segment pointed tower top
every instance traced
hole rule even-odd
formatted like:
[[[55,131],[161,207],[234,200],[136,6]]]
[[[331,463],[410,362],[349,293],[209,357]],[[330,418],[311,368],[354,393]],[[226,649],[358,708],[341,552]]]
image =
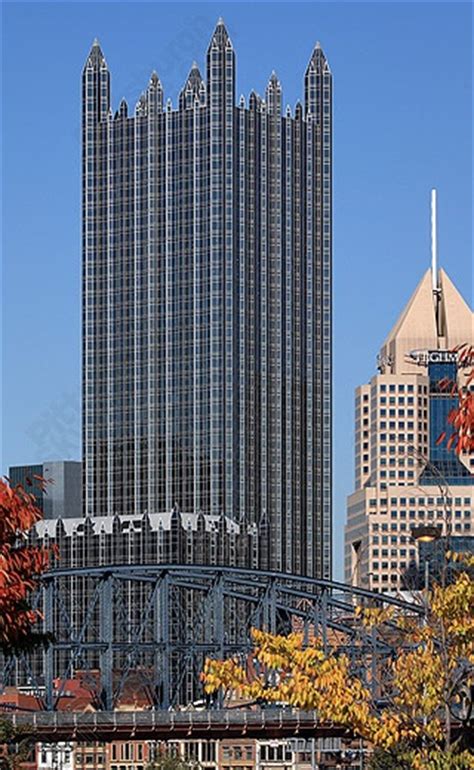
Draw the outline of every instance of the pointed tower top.
[[[211,38],[210,48],[219,48],[223,47],[228,48],[232,48],[232,44],[222,17],[220,17],[217,23],[214,31]]]
[[[205,90],[205,86],[198,65],[194,61],[179,97],[180,108],[189,108],[193,107],[195,101],[202,101]]]
[[[94,65],[106,66],[105,58],[101,49],[100,44],[96,37],[93,42],[86,61],[86,67],[94,67]]]
[[[317,41],[313,49],[308,65],[307,71],[310,69],[319,67],[324,66],[327,62],[324,52],[319,41]],[[329,71],[329,65],[325,68]]]
[[[201,74],[198,65],[194,61],[188,76],[186,83],[193,87],[200,84],[202,80]]]
[[[427,269],[425,273],[401,314],[386,338],[380,352],[380,360],[391,360],[391,370],[393,374],[415,372],[417,364],[409,362],[409,355],[411,351],[419,349],[451,349],[471,339],[472,335],[473,314],[468,305],[442,269],[439,270],[439,304],[438,315],[433,303],[433,296],[431,276],[431,270]]]

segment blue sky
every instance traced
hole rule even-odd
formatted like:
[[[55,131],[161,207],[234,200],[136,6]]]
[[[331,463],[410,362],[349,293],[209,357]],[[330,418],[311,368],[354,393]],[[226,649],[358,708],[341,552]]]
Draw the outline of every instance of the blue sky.
[[[335,576],[342,577],[342,539],[346,497],[353,485],[353,388],[373,376],[377,351],[429,262],[429,196],[432,185],[438,188],[440,262],[472,305],[472,212],[471,167],[472,12],[470,3],[156,3],[83,3],[4,3],[3,12],[3,442],[2,472],[12,464],[80,456],[80,73],[94,36],[99,38],[112,73],[112,99],[115,107],[123,95],[134,105],[153,68],[157,70],[173,103],[194,59],[204,68],[204,53],[217,18],[223,15],[237,53],[238,96],[254,89],[262,93],[273,68],[282,82],[285,106],[302,97],[303,74],[313,46],[320,39],[334,74],[334,482]]]

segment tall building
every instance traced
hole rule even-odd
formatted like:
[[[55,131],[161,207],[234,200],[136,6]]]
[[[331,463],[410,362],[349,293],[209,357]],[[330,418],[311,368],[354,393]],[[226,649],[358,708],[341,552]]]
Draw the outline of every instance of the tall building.
[[[77,461],[46,461],[40,464],[23,466],[13,466],[9,468],[9,478],[12,485],[21,484],[28,492],[32,492],[36,497],[37,505],[42,511],[45,519],[75,518],[82,515],[82,463]],[[35,476],[51,481],[42,490],[35,480]]]
[[[435,525],[445,537],[463,537],[463,542],[472,543],[471,533],[474,526],[473,458],[458,456],[437,440],[447,427],[447,416],[457,400],[439,384],[442,380],[463,381],[463,369],[454,350],[459,345],[472,342],[473,314],[445,272],[434,264],[426,273],[383,345],[378,358],[378,372],[369,383],[357,388],[355,408],[355,492],[348,497],[345,556],[345,582],[380,591],[408,590],[415,587],[413,567],[427,556],[411,536],[412,528],[422,525]]]
[[[93,516],[165,512],[173,508],[229,517],[235,521],[259,526],[260,567],[326,577],[331,573],[331,290],[332,78],[325,55],[317,43],[304,74],[304,102],[282,111],[282,86],[273,72],[263,99],[254,92],[235,103],[236,66],[234,48],[222,19],[218,21],[207,50],[205,81],[194,63],[174,109],[155,72],[131,115],[124,100],[115,113],[111,106],[109,69],[98,42],[94,42],[83,71],[83,387],[84,513]]]

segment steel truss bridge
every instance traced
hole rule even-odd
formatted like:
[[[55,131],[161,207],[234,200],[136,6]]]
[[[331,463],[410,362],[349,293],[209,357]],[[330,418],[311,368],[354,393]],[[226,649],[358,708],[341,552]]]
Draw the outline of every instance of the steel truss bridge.
[[[422,614],[422,607],[385,594],[377,594],[336,582],[240,568],[187,565],[120,566],[55,570],[46,574],[34,599],[44,615],[43,628],[54,637],[45,651],[5,659],[0,667],[0,686],[22,681],[40,700],[45,712],[61,711],[70,694],[71,680],[76,679],[90,692],[94,708],[109,715],[122,705],[134,706],[136,712],[143,710],[168,712],[165,720],[170,728],[171,713],[193,702],[208,711],[222,712],[222,695],[206,699],[200,677],[206,657],[222,658],[234,656],[255,669],[250,631],[254,627],[282,634],[298,629],[308,644],[317,635],[325,648],[336,648],[350,657],[353,672],[361,676],[376,694],[384,667],[397,651],[394,626],[392,643],[386,625],[384,636],[376,629],[367,630],[354,612],[357,605],[380,607],[391,605],[399,613]],[[290,719],[290,712],[281,708],[275,719]],[[53,715],[34,716],[53,726]],[[59,731],[59,719],[67,720],[67,715],[57,714],[55,724]],[[176,713],[173,718],[187,720],[189,716]],[[136,719],[156,720],[156,716],[141,716]],[[263,718],[247,715],[250,720]],[[295,730],[288,724],[290,735]],[[100,721],[99,713],[92,718]]]

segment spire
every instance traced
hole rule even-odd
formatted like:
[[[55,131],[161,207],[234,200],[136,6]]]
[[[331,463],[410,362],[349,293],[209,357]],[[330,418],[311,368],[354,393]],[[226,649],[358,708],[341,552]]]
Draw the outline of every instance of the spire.
[[[86,61],[86,66],[102,65],[106,66],[106,62],[99,42],[97,36],[93,42]]]
[[[143,94],[142,93],[138,100],[135,109],[135,115],[138,116],[142,115],[146,115],[146,108],[147,104],[145,95]]]
[[[214,94],[218,97],[221,109],[226,110],[235,103],[235,53],[226,28],[222,19],[220,17],[212,35],[206,56],[207,88],[211,102]]]
[[[196,100],[200,101],[202,104],[205,93],[205,86],[198,66],[196,62],[193,62],[192,66],[180,95],[179,104],[181,109],[188,109],[193,107]]]
[[[116,111],[115,115],[115,119],[117,120],[121,118],[127,118],[128,116],[128,106],[127,102],[124,97],[122,98],[119,105],[119,109]]]
[[[432,189],[431,194],[431,268],[432,286],[434,294],[439,290],[438,281],[437,249],[437,193],[436,189]]]
[[[323,89],[323,83],[330,83],[331,76],[329,66],[319,41],[317,41],[307,66],[304,79],[305,99],[305,116],[311,116],[317,120],[321,118],[322,112],[322,105],[324,96]]]
[[[155,115],[163,110],[163,90],[161,82],[155,70],[153,70],[151,74],[147,90],[147,102],[149,114]]]
[[[258,111],[261,109],[261,105],[262,101],[260,96],[254,91],[252,90],[249,96],[249,109],[252,111]]]
[[[84,112],[90,117],[94,116],[94,121],[105,119],[110,105],[110,75],[105,58],[97,38],[95,38],[91,47],[84,66],[82,75],[83,87],[83,106]]]
[[[435,320],[438,333],[438,336],[442,337],[442,316],[441,318],[442,291],[439,282],[437,242],[437,193],[436,189],[431,189],[431,270],[432,290],[435,313]]]
[[[282,91],[281,86],[275,71],[272,71],[266,90],[266,99],[268,106],[268,110],[270,114],[281,115],[281,101]]]
[[[315,69],[322,68],[323,63],[326,62],[326,58],[324,54],[323,50],[319,41],[317,41],[313,49],[310,59],[308,63],[307,71],[312,67]]]
[[[213,33],[209,47],[209,49],[216,48],[220,49],[224,48],[229,49],[233,48],[232,44],[222,17],[220,17]]]

